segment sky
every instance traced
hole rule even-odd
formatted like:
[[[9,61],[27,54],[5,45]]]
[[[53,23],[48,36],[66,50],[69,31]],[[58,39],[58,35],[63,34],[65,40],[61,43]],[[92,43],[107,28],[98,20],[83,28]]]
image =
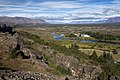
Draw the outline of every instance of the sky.
[[[120,16],[120,0],[0,0],[0,16],[20,17],[37,18],[41,18],[48,21],[48,22],[55,21],[61,22],[80,21],[92,20],[92,21],[96,20],[94,21],[105,19],[109,17],[111,17]]]

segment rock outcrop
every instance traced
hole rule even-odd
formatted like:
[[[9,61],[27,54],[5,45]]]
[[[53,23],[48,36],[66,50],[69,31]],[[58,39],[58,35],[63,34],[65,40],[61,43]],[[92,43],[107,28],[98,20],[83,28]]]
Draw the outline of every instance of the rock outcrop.
[[[4,70],[0,70],[0,80],[59,80],[59,79],[49,74],[40,73],[27,71],[26,72],[24,71],[17,71],[9,69],[2,69]]]
[[[40,51],[41,53],[42,51],[42,54],[47,56],[47,58],[48,56],[50,60],[58,65],[62,65],[69,69],[70,69],[70,70],[72,74],[72,76],[79,78],[79,80],[92,80],[93,78],[93,80],[97,78],[102,71],[102,69],[100,67],[94,66],[89,65],[80,63],[81,62],[77,61],[79,60],[71,56],[67,56],[61,53],[57,52],[49,47],[48,46],[36,44],[36,49]],[[44,48],[44,52],[43,50]]]
[[[11,51],[12,50],[16,47],[17,42],[17,38],[14,36],[9,35],[11,34],[5,33],[1,33],[0,36],[0,54],[1,56],[0,57],[3,58],[2,56],[6,56],[7,53],[8,55]],[[2,53],[2,54],[1,55],[1,53]]]

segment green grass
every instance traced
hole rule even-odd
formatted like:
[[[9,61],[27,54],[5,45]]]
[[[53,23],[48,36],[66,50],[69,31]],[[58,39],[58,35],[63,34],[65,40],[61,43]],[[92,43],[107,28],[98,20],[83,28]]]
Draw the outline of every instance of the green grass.
[[[51,63],[50,66],[49,64],[50,69],[46,69],[46,71],[51,73],[55,75],[62,76],[71,75],[71,73],[70,69],[67,68],[62,66],[56,65]]]
[[[103,54],[103,51],[102,50],[90,49],[79,49],[80,51],[86,53],[88,55],[92,55],[92,54],[95,50],[98,56],[99,56]]]

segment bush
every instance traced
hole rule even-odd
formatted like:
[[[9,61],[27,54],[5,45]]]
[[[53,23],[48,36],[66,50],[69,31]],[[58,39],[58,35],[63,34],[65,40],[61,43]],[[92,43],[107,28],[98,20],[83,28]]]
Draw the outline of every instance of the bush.
[[[103,55],[102,54],[99,58],[99,63],[102,64],[107,64],[105,63],[109,62],[113,63],[114,61],[112,55],[110,53],[106,53],[104,50]]]
[[[103,72],[99,75],[98,80],[108,80],[107,77],[109,76],[105,73],[107,72]]]
[[[74,37],[78,37],[73,33],[70,34],[66,37],[71,37],[69,38]]]
[[[107,63],[101,68],[109,75],[120,76],[120,64],[111,63]]]
[[[87,34],[91,36],[92,37],[96,38],[98,40],[119,40],[120,38],[120,36],[115,35],[103,34],[96,32],[84,32],[82,33]]]
[[[98,78],[98,80],[109,80],[109,77],[114,76],[120,76],[120,64],[118,64],[114,63],[114,61],[111,54],[110,53],[106,53],[104,50],[103,56],[102,54],[98,59],[98,63],[102,66],[100,67],[104,70],[103,71]]]
[[[97,61],[98,59],[98,57],[96,51],[92,52],[94,53],[89,57],[91,60]]]
[[[115,49],[113,49],[112,53],[113,51],[113,54],[118,54],[117,50]]]
[[[71,73],[70,69],[64,68],[66,67],[58,66],[57,65],[57,70],[62,74],[67,75],[71,75]]]
[[[11,52],[10,56],[14,59],[14,58],[18,57],[16,55],[17,50],[16,49],[12,49]]]
[[[70,44],[72,45],[68,48],[71,49],[79,50],[80,47],[75,43],[76,44]]]

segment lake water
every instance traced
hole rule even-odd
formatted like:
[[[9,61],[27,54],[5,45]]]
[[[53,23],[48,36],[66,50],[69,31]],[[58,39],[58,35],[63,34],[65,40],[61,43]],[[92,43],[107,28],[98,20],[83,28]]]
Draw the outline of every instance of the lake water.
[[[57,40],[69,40],[66,38],[62,38],[61,36],[57,35],[52,37]]]
[[[61,36],[57,35],[53,36],[54,39],[59,40],[68,40],[68,38],[61,38]],[[97,40],[77,40],[80,42],[97,42]]]
[[[85,42],[97,42],[97,40],[79,40],[79,41],[84,43]]]

